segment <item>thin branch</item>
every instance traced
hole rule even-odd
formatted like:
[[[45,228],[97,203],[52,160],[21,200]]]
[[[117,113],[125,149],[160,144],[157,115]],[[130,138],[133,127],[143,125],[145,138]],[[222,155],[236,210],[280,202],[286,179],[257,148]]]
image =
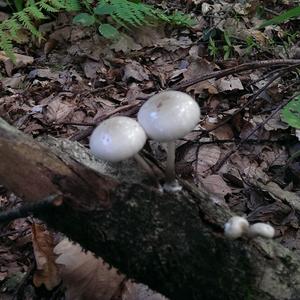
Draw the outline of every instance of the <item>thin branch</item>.
[[[231,119],[242,111],[251,104],[259,97],[261,93],[267,89],[275,80],[279,78],[284,74],[292,69],[293,69],[299,66],[299,64],[298,64],[294,66],[290,66],[286,68],[281,69],[279,73],[275,75],[262,87],[255,92],[250,99],[239,108],[231,115],[223,120],[214,127],[208,130],[205,130],[202,132],[207,133],[211,132],[213,131],[227,123]]]
[[[271,119],[286,105],[298,95],[294,95],[294,96],[285,101],[284,101],[279,105],[277,107],[264,121],[256,126],[245,138],[241,140],[239,144],[237,144],[235,148],[230,151],[224,156],[222,160],[217,163],[212,169],[214,173],[220,170],[220,169],[223,165],[229,158],[230,156],[240,149],[241,146],[257,131],[261,128]],[[299,93],[298,96],[300,95]]]
[[[209,79],[214,78],[218,79],[232,74],[239,73],[244,71],[256,69],[260,68],[269,67],[288,65],[299,65],[300,63],[300,59],[279,59],[277,60],[273,60],[257,61],[246,63],[230,68],[223,70],[213,72],[209,74],[202,75],[194,79],[184,81],[176,85],[173,85],[171,88],[175,90],[181,90],[187,87],[192,85]]]
[[[33,214],[36,212],[39,212],[54,206],[59,206],[61,203],[60,199],[57,197],[61,197],[57,194],[53,195],[51,195],[45,198],[38,202],[25,204],[20,207],[16,208],[3,212],[0,213],[0,222],[9,222],[15,219],[19,218],[23,218]]]
[[[90,125],[86,125],[93,127],[82,131],[75,133],[71,138],[71,140],[76,141],[81,140],[87,137],[92,133],[93,129],[94,126],[95,126],[104,120],[114,115],[124,111],[136,108],[140,103],[140,101],[134,101],[136,102],[123,106],[119,107],[112,111],[107,113],[100,117],[95,120],[95,124],[96,125],[92,126],[89,122]]]

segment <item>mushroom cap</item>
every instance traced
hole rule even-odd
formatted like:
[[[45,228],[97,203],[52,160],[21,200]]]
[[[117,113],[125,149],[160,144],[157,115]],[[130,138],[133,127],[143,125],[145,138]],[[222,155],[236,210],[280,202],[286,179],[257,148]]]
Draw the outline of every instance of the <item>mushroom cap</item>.
[[[166,91],[157,94],[151,97],[143,104],[138,113],[138,120],[150,138],[162,142],[168,142],[183,137],[193,129],[197,124],[200,118],[200,108],[194,99],[185,93],[177,91]]]
[[[131,118],[123,116],[118,116],[106,120],[96,127],[92,134],[90,138],[90,148],[92,153],[96,156],[104,160],[113,162],[117,162],[131,157],[138,153],[143,147],[146,141],[147,137],[145,132],[138,122]]]
[[[275,230],[271,225],[264,223],[255,223],[249,227],[248,233],[249,237],[254,237],[259,236],[265,238],[273,238],[275,235]]]
[[[224,232],[226,237],[230,239],[236,239],[240,237],[245,233],[246,233],[249,227],[249,223],[248,222],[245,218],[237,216],[233,216],[235,217],[231,217],[224,226]]]

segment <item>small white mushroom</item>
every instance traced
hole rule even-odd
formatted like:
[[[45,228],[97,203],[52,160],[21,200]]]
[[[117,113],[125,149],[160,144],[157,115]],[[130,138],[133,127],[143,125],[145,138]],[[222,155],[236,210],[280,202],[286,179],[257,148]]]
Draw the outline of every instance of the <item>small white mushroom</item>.
[[[173,191],[177,189],[175,182],[175,140],[183,137],[193,129],[199,121],[200,117],[200,108],[194,99],[185,93],[177,91],[164,91],[153,96],[146,101],[138,112],[138,121],[151,139],[167,143],[167,154],[166,177],[166,182],[168,186],[170,186]]]
[[[249,227],[248,234],[249,237],[252,238],[259,236],[264,238],[268,238],[270,239],[274,237],[275,235],[275,230],[271,225],[264,223],[255,223]]]
[[[237,216],[234,216],[230,218],[224,226],[224,233],[227,238],[232,239],[236,239],[247,233],[249,227],[249,223],[248,222],[245,218]]]
[[[147,136],[145,132],[138,122],[131,118],[123,116],[118,116],[106,120],[96,127],[92,134],[90,138],[90,148],[92,153],[96,156],[104,160],[112,162],[116,162],[127,159],[133,156],[136,156],[138,152],[142,149],[146,141]],[[137,161],[141,159],[140,157],[137,157]]]

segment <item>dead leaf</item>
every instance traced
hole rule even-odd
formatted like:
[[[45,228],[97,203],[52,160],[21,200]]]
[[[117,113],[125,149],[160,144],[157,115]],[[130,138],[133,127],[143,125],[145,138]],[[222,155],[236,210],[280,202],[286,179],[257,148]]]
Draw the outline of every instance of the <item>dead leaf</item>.
[[[124,72],[123,80],[126,81],[131,78],[141,82],[145,80],[149,80],[149,77],[147,73],[141,64],[135,61],[131,61],[131,62],[125,65]]]
[[[75,108],[74,106],[68,103],[63,102],[63,100],[59,98],[57,98],[54,100],[47,106],[45,116],[48,122],[53,122],[60,123],[66,120],[67,117],[71,118],[71,112],[73,112]]]
[[[261,189],[268,192],[273,199],[279,200],[285,203],[288,203],[290,206],[298,211],[300,211],[300,197],[295,193],[288,191],[282,190],[279,185],[274,182],[271,181],[266,184],[259,182],[256,183]]]
[[[128,35],[122,34],[115,43],[111,44],[109,48],[114,50],[117,52],[121,51],[126,54],[133,50],[134,51],[141,50],[142,48],[142,46],[140,44],[136,43],[134,39]]]
[[[128,279],[115,268],[107,264],[100,258],[96,258],[90,251],[84,252],[78,244],[71,243],[68,239],[64,239],[55,247],[54,251],[58,256],[56,262],[60,269],[64,285],[67,287],[66,296],[66,300],[110,300],[114,299],[135,300],[166,300],[166,298],[159,294],[151,290],[145,285],[134,283]]]
[[[98,72],[101,73],[106,73],[106,69],[102,61],[97,62],[92,60],[88,60],[83,63],[83,69],[86,77],[92,79],[93,79],[97,78],[98,74]]]
[[[133,34],[134,36],[134,40],[138,43],[142,45],[142,47],[152,47],[158,45],[160,40],[164,38],[165,38],[164,25],[164,24],[160,26],[150,27],[151,26],[140,27],[135,30]]]
[[[286,129],[290,126],[289,125],[281,121],[280,112],[279,112],[273,116],[268,122],[264,124],[264,128],[268,131],[276,130],[281,129]],[[259,115],[253,116],[253,120],[256,124],[260,124],[264,122],[269,116],[268,114],[263,114]]]
[[[194,61],[188,66],[187,70],[184,74],[184,81],[188,80],[192,80],[196,78],[207,74],[213,72],[214,68],[215,70],[215,64],[211,63],[204,59],[199,59],[195,61]],[[210,80],[203,81],[195,84],[187,88],[187,92],[191,91],[195,91],[196,94],[201,94],[205,91],[208,91],[209,94],[218,94],[218,91],[214,79],[210,79]]]
[[[231,194],[232,192],[231,188],[230,188],[220,175],[209,175],[201,180],[207,190],[214,194],[223,198],[228,194]]]
[[[35,69],[30,72],[28,76],[29,79],[34,79],[39,78],[43,79],[58,80],[59,76],[59,72],[54,72],[49,68],[44,68],[42,69]]]
[[[194,169],[197,176],[201,176],[205,177],[212,166],[213,166],[217,163],[219,159],[221,154],[221,148],[215,145],[202,145],[201,147],[195,146],[191,147],[187,152],[184,157],[184,161],[193,163]]]
[[[55,256],[53,252],[54,246],[54,242],[52,234],[45,230],[43,226],[35,223],[32,226],[32,240],[35,259],[36,261],[37,269],[34,274],[33,278],[33,282],[35,286],[40,287],[43,283],[47,289],[47,290],[51,290],[58,285],[62,281],[58,273],[58,269],[55,263]]]
[[[58,255],[56,262],[59,266],[61,276],[64,284],[67,288],[66,294],[66,298],[72,300],[82,300],[87,299],[92,300],[96,299],[107,300],[111,300],[114,294],[120,289],[125,278],[125,276],[119,273],[117,269],[113,268],[107,264],[100,258],[97,259],[91,252],[83,252],[81,247],[77,244],[72,244],[68,239],[64,239],[54,248],[54,253]]]
[[[22,87],[23,82],[25,78],[25,75],[19,74],[21,73],[17,73],[12,76],[13,77],[4,78],[0,80],[3,84],[4,88],[10,87],[10,88],[14,89],[18,89]]]
[[[0,62],[2,62],[4,63],[6,72],[8,76],[11,76],[12,75],[12,71],[19,68],[32,64],[34,62],[34,58],[30,56],[20,54],[16,53],[14,54],[15,56],[15,63],[13,63],[11,59],[3,52],[5,51],[0,51]]]
[[[216,85],[220,93],[221,92],[238,90],[244,90],[244,88],[239,78],[231,76],[229,76],[220,79],[216,81]]]
[[[200,125],[207,130],[210,130],[214,128],[218,127],[209,133],[214,136],[219,140],[229,140],[233,139],[234,135],[233,131],[230,126],[231,125],[226,124],[222,124],[221,126],[217,127],[218,126],[218,122],[219,124],[222,120],[219,121],[218,118],[213,118],[209,117],[205,119],[204,124]]]

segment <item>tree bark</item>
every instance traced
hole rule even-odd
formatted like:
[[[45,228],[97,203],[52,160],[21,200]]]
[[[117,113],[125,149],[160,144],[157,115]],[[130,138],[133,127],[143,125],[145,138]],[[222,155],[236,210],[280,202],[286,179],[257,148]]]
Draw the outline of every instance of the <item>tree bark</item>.
[[[153,186],[144,174],[140,172],[132,162],[126,162],[113,166],[94,159],[85,148],[76,143],[65,140],[48,139],[47,143],[34,141],[0,119],[0,183],[27,201],[33,202],[55,193],[63,194],[63,205],[38,212],[36,216],[45,221],[54,229],[62,232],[111,264],[129,277],[145,284],[173,300],[264,299],[285,300],[299,299],[300,287],[300,258],[294,253],[272,240],[257,239],[253,240],[242,239],[231,241],[223,237],[223,225],[232,213],[214,197],[186,182],[181,182],[183,190],[177,194],[163,193]]]

